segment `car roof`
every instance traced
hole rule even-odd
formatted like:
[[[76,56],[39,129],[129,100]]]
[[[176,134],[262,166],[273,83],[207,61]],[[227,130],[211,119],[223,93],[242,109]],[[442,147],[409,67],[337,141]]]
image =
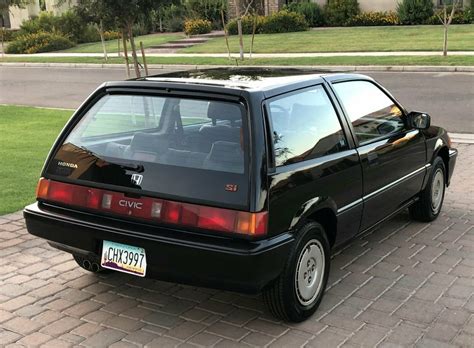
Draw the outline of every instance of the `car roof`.
[[[365,75],[347,74],[329,74],[312,69],[280,68],[250,68],[230,67],[228,68],[199,69],[160,74],[137,79],[135,81],[163,82],[170,83],[219,87],[244,90],[258,90],[264,92],[294,85],[299,85],[311,82],[322,82],[322,77],[330,77],[331,80],[346,79],[371,79]]]

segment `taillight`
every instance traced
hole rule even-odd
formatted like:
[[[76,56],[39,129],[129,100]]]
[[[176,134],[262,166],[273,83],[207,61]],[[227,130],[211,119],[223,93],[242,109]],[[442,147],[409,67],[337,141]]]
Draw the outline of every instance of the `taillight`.
[[[192,227],[222,232],[234,233],[251,236],[263,236],[267,233],[268,217],[267,212],[252,213],[177,202],[146,197],[136,198],[127,197],[122,193],[92,188],[53,181],[41,178],[37,187],[37,200],[52,201],[74,206],[112,213],[117,215],[128,216],[141,219],[159,221],[170,224]]]
[[[449,135],[449,133],[445,134],[447,135],[447,144],[449,148],[452,148],[452,141]]]
[[[41,177],[38,183],[36,191],[36,195],[37,199],[47,199],[48,195],[49,185],[50,181],[46,179],[42,178]]]

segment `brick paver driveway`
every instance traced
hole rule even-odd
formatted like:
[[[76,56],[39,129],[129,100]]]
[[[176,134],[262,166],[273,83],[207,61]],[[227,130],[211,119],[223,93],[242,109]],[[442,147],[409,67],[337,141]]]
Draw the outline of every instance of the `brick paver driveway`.
[[[453,182],[447,194],[443,215],[433,224],[412,223],[405,212],[370,234],[359,238],[333,258],[329,287],[321,306],[312,319],[301,324],[291,325],[275,321],[265,310],[260,296],[245,296],[233,293],[136,278],[116,273],[100,276],[89,274],[79,269],[69,255],[52,249],[43,241],[27,234],[20,212],[0,219],[0,346],[9,345],[82,346],[128,346],[143,345],[160,347],[177,346],[286,346],[398,346],[417,345],[430,347],[455,345],[460,346],[474,346],[474,179],[474,146],[459,145],[460,155]]]

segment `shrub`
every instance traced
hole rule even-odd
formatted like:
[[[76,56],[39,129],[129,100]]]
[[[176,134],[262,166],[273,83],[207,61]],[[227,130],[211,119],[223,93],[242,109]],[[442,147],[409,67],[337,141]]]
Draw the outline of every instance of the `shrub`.
[[[361,13],[350,19],[347,23],[347,25],[352,26],[380,26],[399,25],[399,20],[398,15],[392,11],[387,12],[365,12]]]
[[[72,11],[67,11],[61,15],[57,16],[50,12],[42,12],[36,17],[25,21],[21,24],[20,29],[21,35],[26,34],[31,34],[41,32],[59,32],[66,36],[71,40],[77,43],[90,42],[98,40],[98,35],[93,34],[94,28],[86,24],[79,15]]]
[[[359,4],[357,0],[328,0],[325,10],[326,20],[329,25],[334,26],[345,26],[351,18],[357,16],[360,12]]]
[[[285,6],[285,10],[286,9],[291,12],[295,12],[303,15],[307,22],[310,27],[317,27],[325,25],[325,19],[323,11],[321,7],[317,3],[306,1],[302,2],[293,2]]]
[[[304,31],[308,29],[308,24],[305,19],[304,15],[293,12],[290,12],[286,10],[282,10],[264,18],[261,27],[260,32],[265,34],[278,33],[284,33],[291,32]]]
[[[83,34],[82,32],[81,42],[95,42],[100,40],[100,36],[95,26],[91,24],[88,24],[84,29]]]
[[[464,16],[467,21],[474,24],[474,8],[472,4],[471,7],[472,8],[468,8],[464,10]]]
[[[182,6],[178,6],[172,3],[171,5],[164,7],[159,15],[161,16],[163,28],[165,31],[172,32],[176,32],[183,31],[185,18],[186,18],[186,9]]]
[[[120,38],[121,38],[121,33],[117,31],[104,31],[104,39],[107,41],[112,40],[116,40]]]
[[[472,12],[471,14],[471,9],[467,8],[467,9],[457,9],[453,17],[452,24],[466,24],[473,23]],[[432,16],[425,22],[426,24],[439,25],[442,23],[439,19],[438,14],[442,19],[444,15],[442,9],[440,9],[434,12],[436,13]],[[448,14],[450,14],[451,8],[448,9]]]
[[[132,28],[133,34],[134,36],[138,36],[145,35],[151,32],[151,29],[146,22],[147,21],[140,21],[136,23],[135,23]]]
[[[190,19],[185,21],[184,26],[184,31],[187,36],[193,35],[205,34],[212,31],[212,25],[211,21],[203,19]]]
[[[268,16],[256,16],[256,34],[263,34],[282,33],[303,31],[308,29],[308,24],[303,15],[285,10],[281,10]],[[253,16],[244,16],[242,19],[242,28],[243,34],[252,34],[255,17]],[[227,28],[229,35],[238,35],[237,20],[234,19],[228,23]]]
[[[19,31],[15,29],[11,30],[13,29],[0,28],[0,41],[3,36],[3,41],[13,41],[16,37],[18,35]]]
[[[20,27],[21,35],[25,34],[29,34],[36,33],[40,31],[45,31],[50,32],[58,28],[58,21],[56,16],[49,12],[41,12],[38,17],[34,17],[28,20],[23,21]]]
[[[88,25],[73,11],[69,10],[57,17],[57,25],[58,25],[55,29],[67,36],[73,41],[79,43],[90,42],[85,34],[87,34],[87,29]],[[48,30],[48,32],[53,32],[54,30]]]
[[[429,20],[434,14],[433,4],[432,0],[402,0],[397,7],[397,11],[401,24],[423,24]]]
[[[54,51],[66,49],[74,46],[73,42],[61,33],[55,32],[50,33],[39,31],[41,32],[21,35],[9,44],[6,50],[6,53],[17,54],[29,54]]]
[[[242,18],[242,28],[243,34],[252,34],[254,22],[254,16],[245,16],[243,17]],[[238,33],[237,21],[238,20],[234,19],[227,24],[227,28],[229,35],[237,35]],[[261,33],[262,26],[263,22],[267,19],[263,16],[257,16],[256,19],[257,23],[256,24],[256,33]]]
[[[206,19],[212,23],[213,28],[218,29],[222,29],[221,12],[223,9],[226,14],[228,1],[224,0],[186,0],[185,7],[186,5],[186,12],[187,17],[194,19]]]

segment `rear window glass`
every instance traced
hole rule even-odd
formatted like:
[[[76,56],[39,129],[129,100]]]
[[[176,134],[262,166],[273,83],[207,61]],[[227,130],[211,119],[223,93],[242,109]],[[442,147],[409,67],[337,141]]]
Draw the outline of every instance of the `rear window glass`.
[[[86,185],[92,183],[137,189],[148,194],[155,194],[165,198],[225,206],[238,209],[246,209],[248,205],[248,131],[244,104],[218,100],[162,96],[113,94],[102,97],[85,113],[68,134],[47,165],[46,173],[54,178],[63,178]]]
[[[242,112],[240,104],[218,101],[148,96],[109,95],[98,101],[86,114],[66,139],[65,144],[88,150],[101,157],[111,157],[119,159],[217,171],[237,173],[244,173],[244,158],[242,128]]]

